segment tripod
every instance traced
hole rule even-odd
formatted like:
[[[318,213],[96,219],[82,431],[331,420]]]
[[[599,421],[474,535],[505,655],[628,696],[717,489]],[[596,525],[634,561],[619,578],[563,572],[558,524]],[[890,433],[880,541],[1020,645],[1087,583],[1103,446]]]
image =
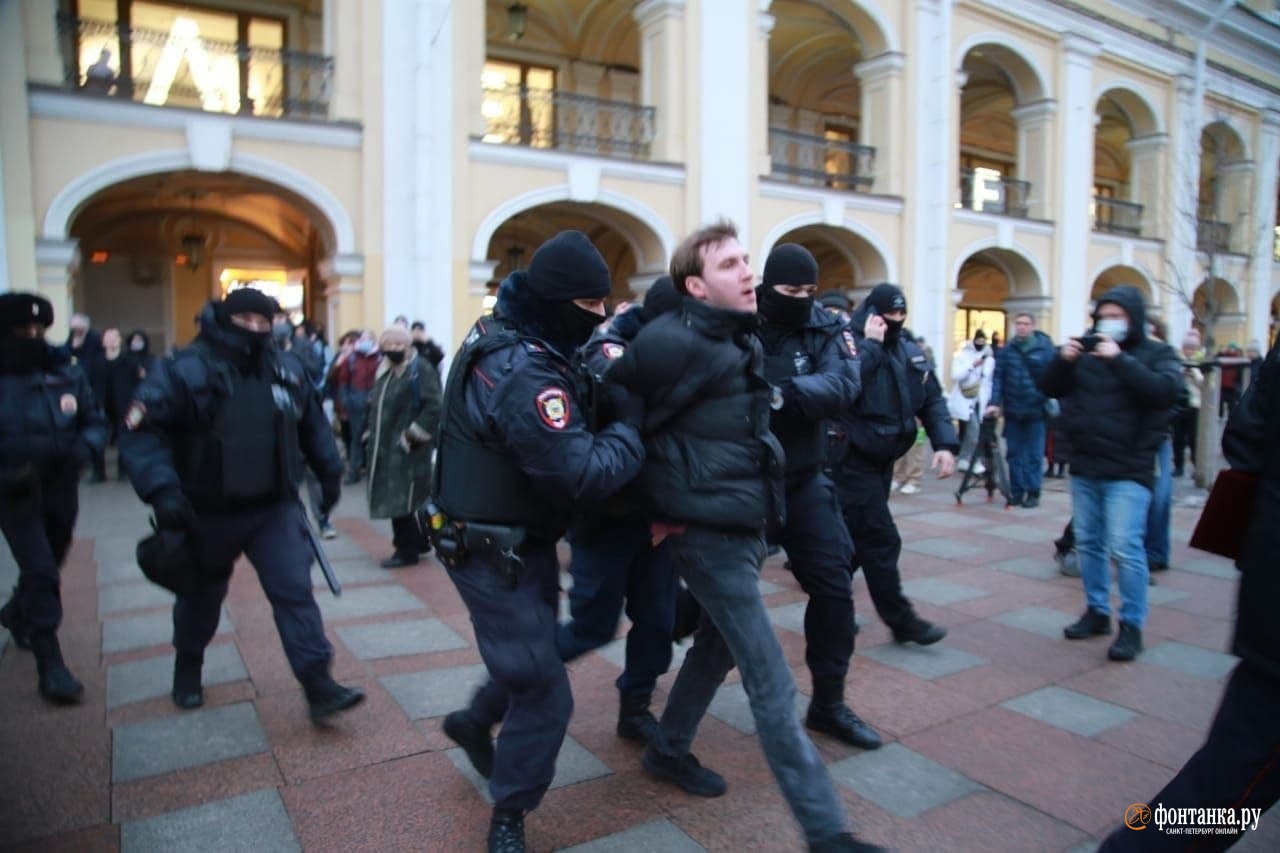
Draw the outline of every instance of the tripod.
[[[992,503],[997,489],[1004,496],[1007,505],[1011,498],[1008,472],[1004,456],[1001,452],[996,431],[997,417],[983,417],[980,422],[976,407],[971,414],[966,436],[965,446],[961,452],[961,457],[967,464],[958,489],[955,493],[957,505],[963,505],[963,495],[977,484],[978,480],[982,480],[987,492],[987,502]],[[979,460],[986,469],[980,474],[974,473],[975,464]],[[976,433],[976,440],[970,441],[969,435]]]

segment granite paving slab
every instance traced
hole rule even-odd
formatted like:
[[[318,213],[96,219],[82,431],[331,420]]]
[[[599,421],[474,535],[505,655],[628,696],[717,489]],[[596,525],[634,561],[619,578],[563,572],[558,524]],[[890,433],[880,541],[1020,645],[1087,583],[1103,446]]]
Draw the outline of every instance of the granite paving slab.
[[[346,559],[335,559],[330,562],[335,574],[344,587],[349,584],[382,583],[388,581],[389,572],[379,567],[370,560]],[[323,574],[318,565],[313,565],[311,576],[313,587],[327,595],[328,586]]]
[[[112,744],[112,782],[123,782],[214,762],[268,751],[270,747],[252,703],[243,702],[227,706],[196,711],[114,728]]]
[[[1033,579],[1044,580],[1059,576],[1060,572],[1052,557],[1052,546],[1050,545],[1043,558],[1037,557],[1019,557],[991,563],[986,566],[988,568]]]
[[[134,702],[166,695],[171,691],[175,654],[170,652],[163,655],[110,666],[107,670],[107,688],[106,707],[110,709]],[[201,682],[206,687],[248,679],[249,675],[234,643],[218,643],[206,648]]]
[[[903,585],[904,592],[909,599],[918,599],[933,604],[941,606],[988,596],[989,592],[980,588],[959,584],[936,578],[919,578],[906,581]]]
[[[110,619],[102,624],[102,653],[108,654],[159,645],[168,645],[172,643],[173,625],[171,612],[166,611],[148,614]],[[216,633],[224,634],[232,631],[232,624],[224,608],[221,613]]]
[[[1063,639],[1063,629],[1078,618],[1076,616],[1047,608],[1035,606],[1029,606],[994,616],[993,621],[1053,639]]]
[[[429,619],[388,622],[379,624],[337,627],[336,631],[342,640],[358,659],[367,660],[406,655],[430,653],[464,648],[468,647],[468,643],[438,618]]]
[[[937,644],[925,647],[892,643],[874,647],[859,653],[876,661],[928,680],[949,675],[988,663],[987,659],[960,650]]]
[[[271,788],[122,824],[120,841],[122,853],[177,853],[183,851],[202,853],[209,851],[291,851],[302,850],[278,791]]]
[[[964,796],[985,789],[982,785],[898,743],[890,743],[879,749],[847,758],[830,765],[830,772],[835,781],[897,816],[910,818]]]
[[[1134,719],[1138,715],[1129,709],[1071,690],[1055,686],[1049,686],[1003,701],[1001,706],[1062,729],[1087,737],[1091,737]]]
[[[953,529],[966,529],[974,526],[973,519],[953,512],[932,510],[911,515],[912,522]]]
[[[175,595],[164,588],[146,581],[134,583],[117,583],[99,587],[99,617],[124,612],[172,605]]]
[[[555,772],[550,788],[552,790],[588,780],[610,775],[613,771],[571,736],[566,736],[556,760]],[[461,748],[454,748],[445,752],[457,769],[465,776],[488,803],[493,804],[489,793],[489,782],[477,773]]]
[[[983,552],[980,547],[942,537],[931,538],[905,541],[902,548],[913,552],[946,559],[977,556]]]
[[[378,586],[359,587],[345,590],[341,596],[322,595],[317,598],[324,620],[330,622],[425,609],[425,605],[415,596],[397,583]]]
[[[1213,679],[1225,677],[1239,662],[1238,658],[1229,654],[1175,641],[1167,641],[1146,649],[1140,659],[1145,663],[1153,664],[1195,676]]]
[[[1164,585],[1148,586],[1147,595],[1148,605],[1153,606],[1163,605],[1188,598],[1191,593]],[[1113,596],[1120,597],[1118,585],[1113,584],[1111,590]],[[1160,575],[1156,574],[1156,578],[1159,585]]]
[[[1052,547],[1052,542],[1061,534],[1049,534],[1035,526],[1024,524],[1002,524],[1004,525],[985,526],[981,527],[981,532],[985,535],[990,535],[1005,539],[1031,544],[1044,543]]]
[[[1210,556],[1199,556],[1178,562],[1173,571],[1185,571],[1216,578],[1229,579],[1236,579],[1239,573],[1232,563],[1225,558]]]
[[[760,579],[758,582],[758,586],[762,597],[781,591],[786,588],[784,587],[764,579]]]
[[[754,735],[757,730],[756,724],[744,686],[740,683],[722,685],[717,691],[708,709],[711,715],[731,726],[743,734]],[[796,690],[794,702],[797,715],[802,719],[807,711],[810,698]]]
[[[487,680],[487,672],[483,663],[464,666],[402,674],[382,677],[380,681],[409,717],[415,720],[437,717],[466,706],[475,690]]]
[[[691,838],[666,818],[639,824],[621,832],[595,839],[589,842],[564,849],[563,853],[700,853],[706,849]]]
[[[597,649],[597,653],[621,669],[625,669],[626,640],[625,635]],[[668,668],[668,672],[678,671],[692,645],[692,640],[688,639],[678,644],[673,644],[671,662]]]

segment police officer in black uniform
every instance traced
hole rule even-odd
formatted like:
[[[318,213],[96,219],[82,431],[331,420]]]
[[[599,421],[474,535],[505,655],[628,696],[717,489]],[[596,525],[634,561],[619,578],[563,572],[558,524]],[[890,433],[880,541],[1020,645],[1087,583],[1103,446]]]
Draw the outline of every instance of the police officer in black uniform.
[[[636,427],[619,420],[593,435],[586,426],[578,381],[569,359],[604,319],[604,298],[610,291],[609,271],[601,255],[582,232],[566,230],[535,251],[528,270],[514,272],[501,284],[494,316],[477,321],[454,360],[444,396],[434,498],[438,510],[433,519],[435,546],[470,612],[480,652],[491,677],[466,709],[447,715],[443,731],[462,746],[478,772],[489,778],[494,809],[488,837],[490,851],[524,851],[523,814],[538,805],[549,785],[573,706],[569,682],[556,645],[559,571],[555,542],[565,533],[575,508],[607,498],[636,475],[644,458],[643,446]],[[492,723],[503,720],[496,750],[489,736]],[[638,420],[632,411],[623,420]]]
[[[852,586],[853,544],[846,529],[833,483],[823,472],[826,455],[826,421],[851,408],[861,389],[854,339],[838,318],[814,303],[819,269],[814,256],[801,245],[789,243],[775,247],[765,261],[762,284],[757,287],[757,305],[763,321],[758,334],[763,344],[765,376],[775,388],[770,428],[785,450],[786,524],[770,537],[786,549],[792,572],[810,599],[805,612],[806,662],[812,675],[813,696],[806,718],[806,726],[866,750],[882,746],[881,737],[848,707],[843,695],[856,632]]]
[[[854,313],[848,328],[855,340],[861,376],[861,395],[834,425],[840,439],[834,446],[831,462],[848,530],[857,546],[855,565],[863,568],[871,597],[881,619],[891,628],[895,641],[930,645],[945,637],[945,629],[921,619],[903,594],[898,564],[902,543],[888,505],[894,462],[914,444],[917,434],[917,417],[922,421],[935,452],[933,466],[943,478],[952,474],[959,445],[940,386],[924,352],[903,331],[908,304],[901,289],[891,284],[878,284]]]
[[[67,353],[46,343],[45,334],[54,318],[50,301],[29,292],[0,293],[0,525],[19,569],[19,580],[11,598],[0,610],[0,623],[11,632],[16,647],[31,649],[36,657],[39,693],[47,700],[59,704],[77,702],[84,688],[65,665],[56,633],[62,618],[59,570],[69,548],[78,511],[78,478],[83,465],[106,446],[106,427],[83,372],[71,364]]]
[[[196,593],[179,595],[174,606],[175,666],[172,699],[182,709],[202,705],[201,674],[204,650],[215,633],[234,561],[243,553],[254,566],[271,606],[289,664],[304,688],[312,720],[320,720],[362,701],[363,692],[337,684],[329,673],[332,653],[312,591],[310,572],[313,556],[297,491],[303,457],[322,480],[322,510],[327,514],[340,496],[341,461],[314,388],[294,362],[281,359],[270,341],[275,300],[247,287],[206,305],[200,315],[197,341],[156,366],[138,388],[126,414],[120,448],[127,472],[139,497],[152,505],[156,523],[162,529],[187,531],[206,581]]]

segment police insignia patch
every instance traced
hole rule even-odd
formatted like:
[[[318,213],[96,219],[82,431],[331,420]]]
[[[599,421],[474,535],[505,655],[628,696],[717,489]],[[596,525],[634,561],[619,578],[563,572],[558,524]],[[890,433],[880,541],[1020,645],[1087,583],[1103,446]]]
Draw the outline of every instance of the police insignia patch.
[[[124,425],[131,431],[136,430],[142,423],[145,417],[146,411],[146,407],[141,402],[135,401],[128,408],[124,417]]]
[[[847,329],[842,331],[842,336],[850,356],[857,357],[857,351],[854,337],[851,331]]]
[[[607,342],[602,345],[602,351],[605,357],[610,360],[614,360],[621,357],[625,351],[624,347],[616,343],[611,342]]]
[[[77,412],[78,404],[76,398],[70,394],[65,394],[61,396],[59,403],[62,413],[69,415],[73,415]]]
[[[568,398],[565,391],[551,386],[538,393],[536,399],[538,412],[543,422],[553,429],[561,430],[567,427],[570,415]]]

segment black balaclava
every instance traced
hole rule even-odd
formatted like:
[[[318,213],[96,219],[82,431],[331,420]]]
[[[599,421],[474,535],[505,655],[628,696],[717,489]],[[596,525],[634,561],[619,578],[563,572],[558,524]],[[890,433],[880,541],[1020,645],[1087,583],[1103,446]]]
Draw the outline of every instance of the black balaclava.
[[[987,341],[985,333],[980,330],[974,334],[973,342],[974,348],[980,351],[986,347]]]
[[[610,295],[611,285],[608,267],[599,251],[584,233],[573,229],[559,233],[537,249],[531,259],[527,274],[528,289],[537,297],[549,303],[553,317],[548,325],[557,327],[557,337],[563,336],[562,340],[552,341],[553,345],[568,347],[563,354],[568,354],[586,341],[594,330],[605,318],[574,303],[574,299],[601,299]]]
[[[278,307],[276,301],[264,293],[253,288],[245,287],[231,292],[221,303],[221,310],[216,313],[219,325],[229,339],[245,347],[251,359],[256,361],[272,339],[272,331],[254,332],[237,325],[230,318],[237,314],[258,314],[269,320],[274,317]]]
[[[759,311],[767,321],[788,328],[797,328],[805,324],[811,316],[814,298],[810,296],[802,297],[786,296],[773,289],[775,285],[817,285],[818,267],[815,258],[805,247],[794,243],[786,243],[775,247],[770,253],[764,265],[762,284],[756,288]]]
[[[898,286],[887,283],[882,283],[873,288],[864,302],[873,307],[886,323],[885,344],[890,345],[896,343],[902,330],[905,320],[890,320],[883,315],[892,311],[907,311],[907,302],[902,290]]]
[[[33,338],[18,334],[18,330],[36,322],[46,329],[53,323],[53,308],[48,300],[36,294],[21,292],[0,293],[0,369],[8,373],[33,373],[49,365],[51,353],[50,348],[43,335]]]

